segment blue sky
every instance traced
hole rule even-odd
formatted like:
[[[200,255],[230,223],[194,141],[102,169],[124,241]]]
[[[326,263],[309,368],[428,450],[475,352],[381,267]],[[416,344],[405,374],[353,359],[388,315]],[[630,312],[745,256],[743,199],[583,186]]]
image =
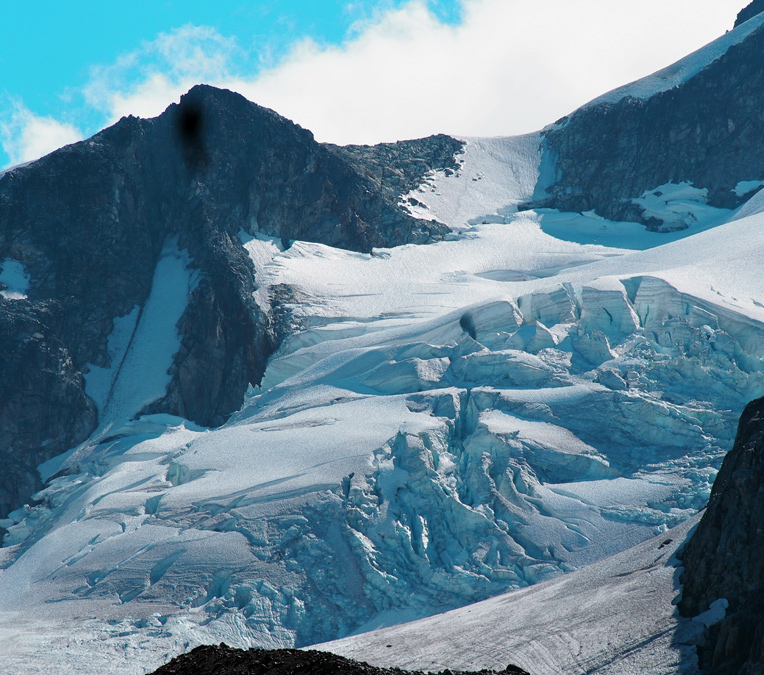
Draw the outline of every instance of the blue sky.
[[[348,0],[271,0],[263,2],[244,2],[240,0],[132,0],[128,1],[78,0],[63,3],[56,0],[26,0],[25,2],[3,3],[3,18],[0,24],[0,88],[4,93],[22,97],[29,107],[42,114],[56,113],[61,107],[61,94],[74,91],[86,81],[93,65],[113,63],[120,55],[135,49],[141,42],[184,25],[211,26],[223,35],[234,37],[255,63],[258,57],[272,51],[275,58],[296,40],[309,35],[321,43],[341,43],[354,23],[369,18],[376,11],[402,5],[402,1]],[[451,21],[458,19],[459,3],[455,0],[441,0],[428,3],[438,16]]]
[[[309,36],[320,44],[339,44],[351,33],[353,26],[373,17],[375,13],[401,5],[403,0],[353,0],[269,0],[261,2],[247,2],[240,0],[114,0],[75,0],[68,2],[53,0],[28,0],[24,2],[4,3],[0,32],[0,115],[8,113],[13,101],[21,102],[38,116],[48,116],[74,123],[86,133],[93,132],[107,121],[101,113],[83,104],[81,90],[90,78],[92,69],[109,64],[159,35],[187,25],[212,27],[221,35],[234,38],[242,51],[240,67],[247,68],[250,74],[260,71],[263,63],[276,62],[296,41]],[[428,4],[443,21],[458,20],[459,3],[455,0],[434,0]],[[0,167],[7,165],[10,157],[0,146]]]
[[[441,131],[476,135],[520,133],[538,128],[607,89],[665,65],[728,29],[745,0],[715,0],[711,8],[699,8],[696,0],[643,0],[636,15],[633,0],[408,0],[216,0],[93,1],[28,0],[24,3],[4,3],[0,32],[0,168],[93,133],[128,112],[146,116],[157,114],[193,83],[203,81],[233,88],[314,130],[319,139],[340,142],[374,142]]]

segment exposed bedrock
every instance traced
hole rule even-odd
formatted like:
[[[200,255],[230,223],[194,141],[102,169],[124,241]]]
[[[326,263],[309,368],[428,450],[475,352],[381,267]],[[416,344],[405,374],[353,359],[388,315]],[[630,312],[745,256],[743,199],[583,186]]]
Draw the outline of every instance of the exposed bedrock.
[[[690,182],[696,189],[707,190],[708,204],[733,209],[748,198],[764,178],[764,159],[758,151],[764,137],[764,66],[760,57],[764,46],[764,28],[760,27],[745,39],[695,75],[676,86],[643,99],[627,95],[615,102],[595,102],[582,108],[543,131],[544,167],[533,206],[545,206],[567,211],[595,211],[608,219],[640,221],[655,229],[665,228],[664,224],[633,201],[663,185]],[[762,11],[755,1],[750,7],[752,16]],[[679,229],[687,224],[678,223],[670,227]]]
[[[374,149],[345,150],[316,143],[310,132],[232,92],[199,85],[154,120],[128,117],[85,141],[61,149],[33,163],[0,174],[0,265],[22,271],[27,288],[22,294],[0,286],[0,338],[4,352],[0,402],[0,463],[13,469],[0,496],[0,518],[25,501],[40,481],[32,467],[87,439],[99,422],[121,369],[139,332],[150,333],[145,313],[154,285],[167,286],[158,264],[170,253],[186,261],[188,289],[179,296],[178,346],[169,353],[169,384],[132,411],[170,412],[207,426],[219,425],[240,405],[248,385],[259,383],[267,359],[284,335],[278,307],[260,308],[254,300],[255,268],[238,236],[240,232],[276,237],[286,245],[298,238],[360,251],[379,246],[429,242],[441,238],[447,228],[440,223],[415,219],[396,203],[395,185],[360,170]],[[425,162],[409,162],[406,145],[396,149],[395,165],[409,183],[430,169],[450,166],[462,143],[441,137],[412,142],[411,153],[432,146]],[[86,384],[97,370],[102,392],[98,396]]]
[[[359,145],[339,146],[326,144],[332,151],[347,159],[360,174],[366,177],[390,199],[396,202],[402,196],[418,188],[426,178],[428,173],[434,170],[443,170],[447,176],[459,171],[460,164],[457,158],[464,146],[464,142],[442,134],[426,138],[386,143],[371,146]]]
[[[737,16],[734,26],[738,26],[764,11],[764,0],[754,0],[742,10],[741,10]]]
[[[704,671],[720,675],[750,675],[764,672],[764,532],[761,525],[764,520],[764,397],[750,403],[741,416],[733,448],[726,456],[713,488],[707,510],[683,555],[684,573],[681,580],[684,586],[680,610],[685,616],[694,616],[706,611],[717,601],[726,600],[728,607],[725,619],[712,627],[707,640],[699,649],[700,664]]]
[[[5,514],[24,497],[32,494],[42,486],[36,468],[44,460],[67,449],[89,433],[96,421],[97,413],[92,400],[84,394],[82,375],[74,367],[69,353],[64,344],[54,336],[45,337],[43,331],[62,322],[62,311],[59,303],[39,302],[34,306],[24,300],[11,303],[0,302],[0,403],[2,410],[0,425],[0,513]]]

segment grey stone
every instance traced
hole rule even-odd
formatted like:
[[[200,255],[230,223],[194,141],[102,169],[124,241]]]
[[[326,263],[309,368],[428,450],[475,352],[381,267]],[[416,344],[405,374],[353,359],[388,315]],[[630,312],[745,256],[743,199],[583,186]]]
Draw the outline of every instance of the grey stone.
[[[724,598],[729,604],[725,619],[711,628],[704,645],[699,648],[699,662],[704,671],[722,675],[753,675],[764,670],[764,398],[750,402],[741,416],[733,448],[726,456],[714,484],[707,510],[682,555],[684,570],[681,580],[683,589],[680,611],[684,616],[695,616],[706,611],[713,601]]]

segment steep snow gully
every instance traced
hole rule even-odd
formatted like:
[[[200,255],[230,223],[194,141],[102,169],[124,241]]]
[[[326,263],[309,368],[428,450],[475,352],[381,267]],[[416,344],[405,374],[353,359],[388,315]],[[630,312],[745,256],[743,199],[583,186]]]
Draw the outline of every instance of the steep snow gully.
[[[539,133],[516,138],[465,139],[455,169],[433,171],[398,204],[412,216],[445,223],[452,230],[441,242],[355,252],[241,230],[238,241],[257,269],[255,301],[262,312],[287,311],[292,331],[269,361],[261,386],[248,391],[240,409],[215,430],[164,413],[133,418],[150,387],[136,367],[88,376],[95,397],[109,411],[90,439],[39,467],[46,487],[0,524],[8,530],[0,554],[0,673],[144,673],[194,645],[222,641],[238,647],[299,647],[344,638],[326,648],[373,663],[439,669],[520,666],[533,673],[695,672],[694,644],[723,612],[682,620],[673,608],[680,591],[678,552],[704,505],[745,403],[764,394],[764,202],[755,195],[735,211],[709,206],[705,191],[680,182],[655,186],[641,198],[652,216],[672,225],[662,232],[604,219],[592,212],[517,211],[533,199],[544,165]],[[161,310],[116,321],[109,348],[136,355],[147,345],[126,347],[123,332],[166,335],[165,348],[179,342]],[[195,284],[185,252],[169,246],[172,305],[178,313]],[[3,262],[4,303],[23,295],[28,276],[15,260]],[[741,193],[764,178],[752,174]]]

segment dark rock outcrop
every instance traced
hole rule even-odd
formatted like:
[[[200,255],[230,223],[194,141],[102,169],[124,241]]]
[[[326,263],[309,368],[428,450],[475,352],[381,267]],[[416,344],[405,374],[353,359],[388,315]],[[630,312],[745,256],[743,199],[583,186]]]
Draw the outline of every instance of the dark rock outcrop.
[[[0,466],[0,518],[25,501],[40,481],[33,467],[86,439],[97,425],[97,409],[85,393],[83,374],[90,365],[105,368],[111,365],[107,344],[115,319],[145,306],[160,255],[169,240],[188,253],[197,281],[178,327],[182,342],[169,373],[173,376],[164,398],[150,404],[143,412],[169,412],[208,426],[221,424],[241,403],[247,385],[259,383],[267,359],[284,333],[284,322],[274,331],[269,313],[254,302],[255,269],[237,234],[241,232],[279,237],[285,245],[297,238],[360,251],[374,247],[440,240],[448,228],[438,222],[415,219],[397,205],[396,193],[358,169],[362,162],[350,151],[318,144],[310,132],[232,92],[198,85],[156,119],[125,118],[88,140],[63,148],[33,163],[0,174],[0,264],[9,259],[21,263],[31,279],[27,299],[11,300],[0,296]]]
[[[706,644],[699,648],[700,665],[705,671],[720,675],[752,675],[764,672],[764,398],[751,402],[742,414],[733,448],[726,457],[714,484],[707,510],[682,555],[685,570],[681,579],[683,590],[680,611],[684,616],[695,616],[707,610],[712,602],[724,598],[729,604],[725,620],[711,628]]]
[[[754,0],[738,13],[734,26],[736,27],[764,11],[764,0]]]
[[[422,675],[421,671],[409,671],[397,668],[379,668],[329,653],[312,650],[295,650],[291,649],[269,650],[250,649],[246,650],[233,649],[222,643],[218,646],[202,646],[174,659],[169,663],[155,671],[150,675]],[[444,670],[440,675],[528,675],[527,671],[511,665],[499,673],[486,670],[472,672]]]
[[[36,468],[42,461],[62,452],[86,436],[95,424],[97,414],[92,400],[84,394],[82,374],[75,369],[69,352],[56,333],[64,319],[61,303],[43,301],[34,305],[25,301],[0,304],[0,399],[3,415],[0,427],[0,513],[19,503],[20,496],[30,495],[42,487]]]
[[[327,146],[346,159],[361,174],[365,176],[391,201],[397,201],[400,196],[404,195],[420,186],[429,172],[439,170],[454,173],[459,170],[460,164],[457,157],[463,150],[464,142],[445,135],[441,134],[426,138],[373,145]]]
[[[734,208],[752,195],[737,196],[734,190],[739,182],[764,179],[764,156],[759,150],[764,139],[764,33],[762,26],[742,42],[729,48],[725,54],[682,84],[644,99],[627,96],[615,102],[596,102],[583,107],[544,131],[545,174],[537,191],[538,199],[528,206],[556,208],[567,211],[593,210],[608,219],[641,221],[650,227],[660,227],[662,222],[644,216],[642,209],[630,200],[667,183],[691,182],[695,187],[708,189],[708,203],[719,207]]]

